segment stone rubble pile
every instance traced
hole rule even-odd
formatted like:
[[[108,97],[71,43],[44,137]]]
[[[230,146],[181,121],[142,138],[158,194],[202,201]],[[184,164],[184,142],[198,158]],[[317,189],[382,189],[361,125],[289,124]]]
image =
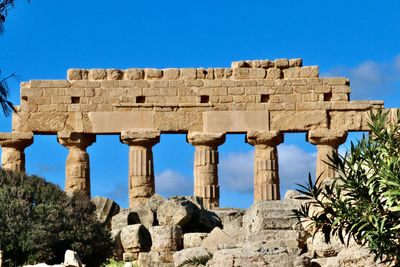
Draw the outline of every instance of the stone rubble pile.
[[[122,210],[111,218],[112,236],[116,244],[115,257],[126,262],[134,262],[143,267],[161,266],[165,267],[182,266],[191,267],[190,260],[198,258],[205,258],[209,259],[206,265],[197,265],[211,267],[262,266],[333,266],[387,266],[374,263],[373,256],[365,249],[352,242],[348,248],[342,245],[338,239],[333,238],[330,244],[326,244],[322,234],[317,234],[313,239],[294,215],[293,210],[299,208],[301,201],[296,200],[297,193],[290,190],[282,201],[259,201],[246,210],[231,208],[217,208],[211,210],[204,209],[201,198],[191,197],[172,197],[166,199],[156,194],[144,205]]]

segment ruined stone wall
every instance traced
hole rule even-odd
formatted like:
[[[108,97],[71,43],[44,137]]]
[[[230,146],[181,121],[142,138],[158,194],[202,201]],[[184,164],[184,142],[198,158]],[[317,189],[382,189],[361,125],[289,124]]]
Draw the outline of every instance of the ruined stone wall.
[[[364,114],[372,107],[384,106],[382,101],[349,101],[350,87],[347,78],[320,78],[318,66],[302,66],[302,59],[278,59],[274,61],[262,60],[232,62],[232,68],[136,69],[119,70],[115,69],[69,69],[67,80],[33,80],[21,84],[21,105],[13,119],[13,131],[17,131],[54,134],[61,131],[96,133],[118,133],[127,128],[152,128],[167,132],[185,132],[192,131],[245,133],[250,130],[299,132],[314,129],[325,129],[362,130],[366,129]]]

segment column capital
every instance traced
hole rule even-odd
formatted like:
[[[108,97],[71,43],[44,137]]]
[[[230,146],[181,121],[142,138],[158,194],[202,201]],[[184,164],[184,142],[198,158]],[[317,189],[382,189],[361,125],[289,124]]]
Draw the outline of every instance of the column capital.
[[[85,133],[67,132],[58,132],[57,135],[57,139],[60,144],[68,148],[69,147],[78,147],[82,149],[85,149],[96,141],[96,135],[92,134]]]
[[[263,145],[266,146],[276,146],[283,142],[284,140],[284,136],[282,132],[278,131],[248,131],[246,137],[246,142],[253,146]]]
[[[134,129],[136,130],[124,130],[121,132],[120,141],[130,146],[153,146],[159,142],[160,140],[161,131],[153,129],[146,129],[138,130]]]
[[[0,133],[0,146],[3,147],[9,147],[16,148],[22,150],[29,146],[33,143],[33,133],[31,132],[12,132],[10,133]]]
[[[306,137],[307,141],[314,145],[328,145],[332,146],[337,147],[345,142],[348,134],[348,132],[344,130],[333,130],[323,129],[321,130],[309,130]]]
[[[225,142],[225,133],[217,133],[197,132],[189,132],[187,135],[187,142],[194,146],[204,146],[217,147],[221,145]]]

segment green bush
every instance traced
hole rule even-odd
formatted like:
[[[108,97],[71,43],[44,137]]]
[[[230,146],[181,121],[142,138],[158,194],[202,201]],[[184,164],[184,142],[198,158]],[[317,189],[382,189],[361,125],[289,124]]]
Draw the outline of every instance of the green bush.
[[[315,227],[316,232],[321,230],[324,234],[327,242],[332,235],[337,235],[343,243],[348,242],[352,237],[358,244],[368,247],[370,251],[376,255],[375,260],[393,261],[396,266],[400,265],[400,178],[400,120],[392,122],[389,126],[388,114],[379,109],[376,113],[370,111],[370,121],[369,126],[372,134],[368,137],[363,137],[356,145],[352,143],[349,151],[343,157],[335,153],[331,159],[330,166],[337,171],[338,175],[331,183],[314,184],[310,177],[309,184],[298,190],[309,201],[301,207],[297,214],[303,220],[311,222]]]
[[[95,207],[86,196],[76,193],[69,197],[59,187],[36,176],[30,176],[0,169],[0,248],[3,252],[3,266],[19,266],[23,264],[43,262],[50,264],[61,263],[66,249],[71,249],[77,252],[83,262],[90,266],[99,266],[107,260],[112,254],[113,245],[110,238],[110,234],[104,226],[96,220],[94,213]]]

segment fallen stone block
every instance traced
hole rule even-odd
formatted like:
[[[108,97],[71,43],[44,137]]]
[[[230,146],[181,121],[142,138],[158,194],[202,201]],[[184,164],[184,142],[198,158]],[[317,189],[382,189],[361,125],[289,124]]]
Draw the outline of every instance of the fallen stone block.
[[[249,266],[256,266],[254,267],[263,266],[286,266],[307,267],[310,265],[294,265],[295,262],[302,264],[302,261],[298,261],[298,256],[294,254],[295,255],[288,254],[285,249],[253,248],[235,248],[233,249],[224,249],[216,251],[213,255],[213,258],[207,262],[207,267],[226,267]]]
[[[263,230],[294,230],[301,229],[301,225],[299,224],[299,220],[294,214],[293,210],[298,209],[299,204],[293,201],[261,201],[252,205],[246,212],[243,218],[243,227],[246,233],[246,237],[252,234],[257,233]]]
[[[92,197],[91,201],[96,207],[95,214],[100,222],[106,225],[109,225],[113,216],[119,213],[120,208],[118,204],[112,200],[104,197],[97,196],[93,198]]]
[[[153,251],[149,251],[151,252],[143,253],[144,252],[139,253],[138,261],[138,265],[140,266],[159,267],[174,267],[173,258],[173,252],[167,251],[163,252]]]
[[[143,225],[147,228],[151,227],[153,225],[154,221],[154,214],[152,210],[147,206],[140,205],[142,206],[137,206],[133,208],[130,209],[130,211],[137,214],[137,217],[139,220],[138,224],[139,223]]]
[[[208,250],[208,252],[213,253],[217,250],[217,246],[220,244],[227,243],[233,243],[234,241],[233,239],[222,230],[220,228],[216,227],[210,233],[202,242],[202,246]]]
[[[177,226],[153,226],[149,228],[149,230],[151,235],[152,241],[151,251],[163,252],[170,251],[176,251],[182,248],[182,235],[183,235],[181,227]]]
[[[121,241],[121,230],[119,229],[117,230],[112,230],[111,233],[111,239],[115,245],[113,252],[113,254],[115,258],[120,260],[123,258],[123,254],[124,250]]]
[[[150,251],[152,244],[152,240],[149,232],[143,225],[139,224],[129,225],[124,227],[121,231],[121,243],[124,249],[124,253],[136,253],[144,251]]]
[[[182,227],[182,228],[189,222],[193,215],[196,210],[198,210],[198,207],[190,201],[184,198],[170,198],[163,203],[159,208],[157,214],[157,218],[160,225],[178,225]]]
[[[112,217],[111,224],[111,228],[112,230],[116,230],[121,229],[126,226],[140,223],[140,218],[139,220],[138,214],[129,209],[121,209],[121,211],[117,214]]]
[[[198,247],[201,246],[202,241],[208,236],[208,233],[185,233],[183,237],[183,244],[184,248]]]
[[[212,210],[221,220],[221,222],[224,232],[231,236],[234,240],[238,241],[242,241],[246,238],[245,233],[242,228],[243,226],[243,217],[245,213],[245,210],[241,209],[231,208],[219,208]]]

